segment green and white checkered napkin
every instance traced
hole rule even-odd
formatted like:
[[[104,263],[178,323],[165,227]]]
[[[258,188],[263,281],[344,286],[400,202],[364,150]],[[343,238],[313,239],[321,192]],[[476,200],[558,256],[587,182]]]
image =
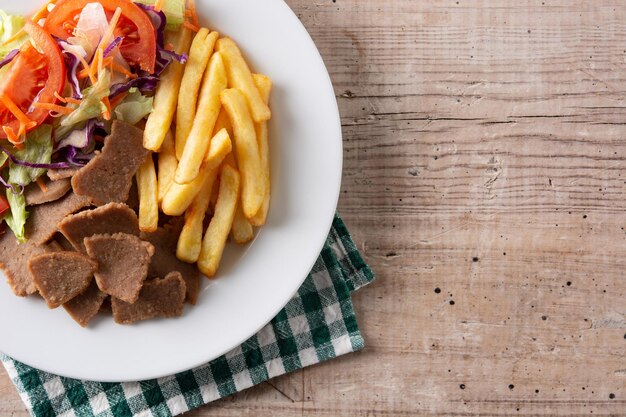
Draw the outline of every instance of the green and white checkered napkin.
[[[348,353],[362,349],[365,343],[359,331],[351,298],[351,293],[372,281],[374,276],[359,254],[342,220],[337,216],[324,248],[312,271],[296,295],[270,324],[233,351],[205,365],[189,371],[155,380],[127,383],[104,383],[75,380],[50,374],[34,369],[0,354],[0,358],[28,409],[35,417],[71,416],[120,417],[142,416],[168,417],[174,416],[245,389],[274,377]]]

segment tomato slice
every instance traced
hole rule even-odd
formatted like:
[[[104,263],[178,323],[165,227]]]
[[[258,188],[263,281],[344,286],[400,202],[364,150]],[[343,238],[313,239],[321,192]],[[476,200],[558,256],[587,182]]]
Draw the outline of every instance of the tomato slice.
[[[56,103],[55,92],[60,95],[64,89],[66,75],[64,61],[60,51],[54,39],[39,26],[31,22],[27,22],[25,30],[31,37],[37,48],[29,42],[24,45],[15,59],[9,65],[8,71],[0,86],[0,95],[9,99],[34,123],[27,127],[27,130],[31,130],[45,121],[49,114],[48,110],[32,107],[33,102],[48,103]],[[11,128],[15,133],[19,132],[20,123],[4,103],[0,101],[0,125]],[[0,129],[0,138],[7,138],[4,129]],[[38,52],[38,47],[43,53]]]
[[[149,16],[130,0],[97,0],[101,4],[110,18],[118,7],[123,11],[115,31],[115,36],[123,36],[124,40],[120,48],[123,57],[131,64],[138,66],[143,70],[153,73],[155,69],[156,55],[156,34]],[[92,3],[96,0],[59,0],[48,16],[44,27],[53,35],[64,40],[71,36],[76,27],[82,10],[87,4]]]
[[[0,195],[0,215],[1,215],[10,208],[8,202],[4,196]]]

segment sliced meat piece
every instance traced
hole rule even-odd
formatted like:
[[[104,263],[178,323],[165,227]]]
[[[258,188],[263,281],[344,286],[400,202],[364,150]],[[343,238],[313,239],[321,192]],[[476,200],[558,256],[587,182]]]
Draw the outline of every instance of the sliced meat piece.
[[[99,290],[99,289],[94,279],[85,292],[63,305],[65,309],[75,321],[83,327],[86,327],[93,317],[95,317],[98,313],[108,295]]]
[[[37,246],[30,242],[19,244],[16,238],[10,231],[7,231],[0,236],[0,269],[4,271],[7,277],[7,280],[16,296],[24,297],[36,293],[37,289],[35,285],[31,274],[28,268],[28,260],[32,257],[45,252],[45,247]]]
[[[26,226],[26,238],[35,245],[41,245],[49,241],[57,231],[57,226],[60,221],[67,216],[76,212],[81,209],[90,205],[89,199],[71,193],[63,198],[54,202],[29,208],[29,217]]]
[[[58,200],[67,194],[67,193],[71,188],[71,182],[68,178],[56,181],[49,181],[45,184],[47,188],[46,193],[41,189],[38,184],[33,183],[26,188],[24,195],[28,206],[38,205],[52,202]]]
[[[175,272],[169,274],[163,279],[157,279],[146,282],[137,301],[133,305],[112,297],[112,305],[114,320],[119,324],[131,324],[136,322],[159,317],[168,318],[181,316],[183,312],[186,289],[184,281],[180,273]]]
[[[49,308],[56,308],[65,303],[71,300],[85,291],[93,280],[93,276],[97,266],[92,260],[81,254],[74,252],[53,252],[38,255],[30,259],[28,263],[28,267],[33,277],[33,279],[41,296],[45,299]]]
[[[90,198],[95,205],[102,205],[112,202],[124,202],[128,200],[133,177],[141,164],[145,161],[149,151],[143,147],[143,131],[129,124],[116,120],[113,122],[111,134],[105,140],[105,145],[100,154],[95,157],[84,167],[72,177],[72,186],[75,193]]]
[[[65,218],[58,225],[59,230],[75,249],[86,254],[84,239],[93,235],[123,233],[139,236],[139,230],[138,221],[136,213],[127,206],[119,203],[111,203],[104,206],[91,210],[81,212]]]
[[[164,228],[159,228],[155,233],[141,233],[142,239],[152,244],[155,248],[155,256],[153,256],[148,274],[152,278],[165,276],[170,273],[175,271],[180,272],[186,284],[186,300],[195,306],[199,295],[201,278],[198,269],[193,265],[180,261],[176,256],[177,243],[180,232],[178,227],[167,226]]]
[[[70,178],[76,174],[82,167],[70,167],[72,168],[56,169],[51,169],[47,171],[47,175],[49,179],[53,181],[57,181]]]
[[[62,245],[58,242],[54,240],[53,240],[46,245],[48,251],[51,252],[62,252],[65,250]]]
[[[129,303],[134,303],[137,299],[148,273],[148,267],[155,250],[151,244],[143,241],[136,236],[122,233],[111,235],[97,235],[89,237],[84,240],[87,251],[90,257],[98,262],[98,269],[95,275],[98,286],[105,293]]]

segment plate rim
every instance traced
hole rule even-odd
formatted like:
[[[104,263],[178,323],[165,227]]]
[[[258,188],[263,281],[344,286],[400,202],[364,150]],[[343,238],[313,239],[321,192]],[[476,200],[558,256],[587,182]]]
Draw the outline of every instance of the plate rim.
[[[292,19],[297,22],[297,26],[306,41],[312,49],[311,52],[315,54],[314,59],[318,61],[323,69],[324,89],[332,93],[332,124],[337,136],[333,142],[337,148],[335,152],[337,159],[333,164],[333,169],[337,169],[336,176],[332,184],[324,184],[329,189],[328,193],[329,205],[332,201],[334,210],[328,213],[324,213],[326,217],[324,224],[324,238],[321,238],[316,251],[307,256],[308,260],[306,271],[300,279],[294,279],[290,281],[293,288],[289,296],[273,309],[270,318],[264,318],[262,323],[255,330],[241,340],[224,349],[218,354],[208,355],[205,359],[186,362],[184,366],[180,365],[167,367],[163,366],[158,370],[150,373],[142,372],[135,372],[127,377],[105,378],[98,376],[94,379],[82,374],[78,370],[62,372],[45,364],[28,365],[32,358],[23,358],[20,352],[4,352],[9,357],[44,372],[75,379],[90,380],[96,380],[100,382],[129,382],[141,380],[156,379],[192,369],[205,364],[235,349],[250,337],[256,334],[270,322],[284,307],[291,300],[308,276],[325,244],[327,235],[330,231],[333,223],[340,195],[343,175],[343,138],[340,111],[329,71],[320,52],[310,34],[296,14],[285,1],[281,0],[278,4],[285,9]],[[325,123],[331,124],[331,120],[326,120]]]

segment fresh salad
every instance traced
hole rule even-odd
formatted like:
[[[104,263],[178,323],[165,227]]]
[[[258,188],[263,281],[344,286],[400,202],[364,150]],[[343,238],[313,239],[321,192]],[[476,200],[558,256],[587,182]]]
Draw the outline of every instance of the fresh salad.
[[[173,45],[165,43],[164,31],[177,31],[183,25],[192,28],[198,23],[195,13],[185,5],[185,0],[51,0],[31,17],[12,16],[0,11],[0,174],[0,183],[6,192],[0,191],[0,223],[6,224],[20,242],[25,241],[25,225],[29,214],[23,190],[33,182],[45,189],[45,184],[41,177],[49,170],[66,169],[85,166],[102,148],[104,138],[109,134],[113,119],[136,125],[152,111],[154,92],[165,69],[174,61],[185,63],[188,57],[185,53],[177,53]]]

